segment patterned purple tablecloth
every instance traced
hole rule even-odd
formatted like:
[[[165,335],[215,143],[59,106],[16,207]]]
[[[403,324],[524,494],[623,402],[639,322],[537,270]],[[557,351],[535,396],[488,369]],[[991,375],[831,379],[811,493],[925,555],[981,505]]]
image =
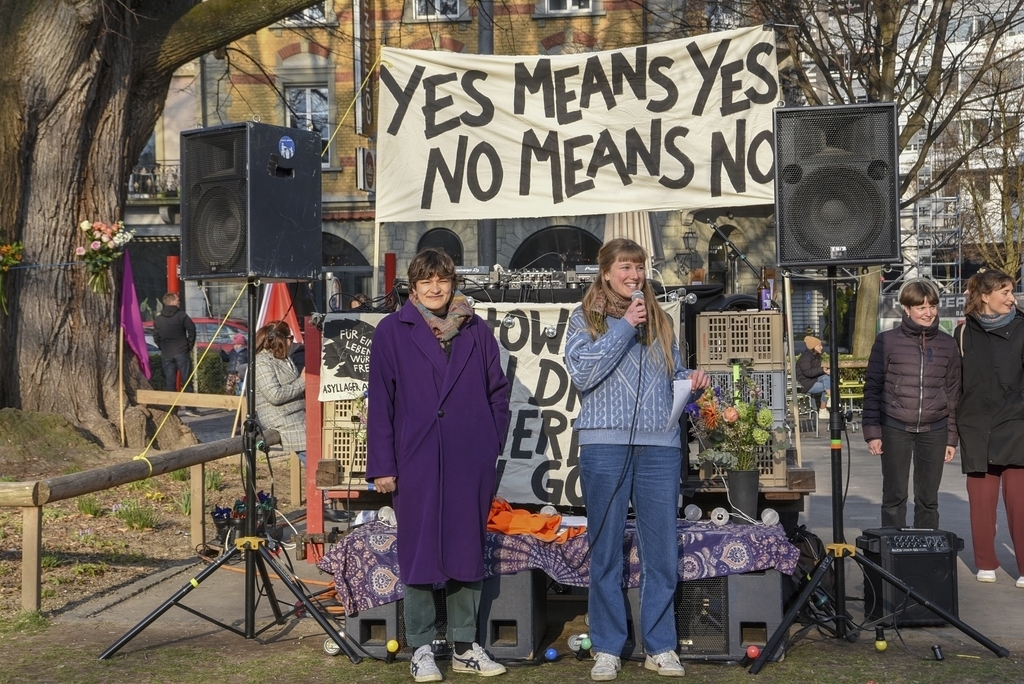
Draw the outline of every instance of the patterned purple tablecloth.
[[[679,519],[677,526],[679,549],[678,575],[682,581],[764,570],[774,568],[785,574],[793,574],[799,557],[799,550],[790,543],[780,525],[770,526],[729,524],[719,527],[706,522],[695,523]],[[353,530],[329,550],[317,564],[318,569],[333,575],[339,599],[348,615],[400,599],[403,595],[397,559],[395,529],[375,521]],[[488,577],[536,568],[543,570],[554,580],[564,585],[588,587],[589,566],[588,539],[586,533],[561,544],[544,542],[529,536],[513,536],[488,532],[485,550],[485,573]],[[628,557],[628,576],[624,571],[623,586],[634,587],[639,586],[639,564],[634,525],[631,520],[627,525],[623,541],[624,562]]]

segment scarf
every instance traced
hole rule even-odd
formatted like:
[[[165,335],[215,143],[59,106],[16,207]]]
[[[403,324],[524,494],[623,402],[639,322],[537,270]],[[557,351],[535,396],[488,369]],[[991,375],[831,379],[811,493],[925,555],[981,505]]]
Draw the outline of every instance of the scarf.
[[[456,290],[449,303],[447,311],[444,316],[438,316],[425,307],[419,300],[415,291],[411,291],[409,297],[420,313],[445,352],[446,356],[450,355],[452,340],[459,332],[460,327],[473,316],[474,312],[467,299],[460,291]]]
[[[1015,308],[1006,314],[1002,315],[993,315],[981,313],[976,314],[978,322],[984,330],[991,331],[1005,326],[1014,318],[1017,312]]]
[[[599,335],[605,334],[608,328],[606,316],[622,319],[632,300],[622,297],[610,289],[607,296],[603,293],[598,293],[586,314]],[[645,346],[650,344],[650,331],[641,342]]]

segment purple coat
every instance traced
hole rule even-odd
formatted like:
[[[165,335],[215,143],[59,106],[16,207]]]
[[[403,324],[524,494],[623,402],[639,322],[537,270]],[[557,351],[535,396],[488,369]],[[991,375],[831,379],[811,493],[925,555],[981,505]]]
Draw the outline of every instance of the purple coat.
[[[393,501],[398,521],[397,546],[401,578],[404,584],[431,584],[452,579],[469,582],[484,579],[483,561],[486,521],[495,491],[496,461],[502,450],[510,418],[508,397],[509,383],[503,371],[498,344],[484,321],[476,315],[467,321],[452,342],[450,361],[414,304],[408,303],[399,311],[382,319],[376,328],[371,345],[368,400],[367,479],[397,476]]]

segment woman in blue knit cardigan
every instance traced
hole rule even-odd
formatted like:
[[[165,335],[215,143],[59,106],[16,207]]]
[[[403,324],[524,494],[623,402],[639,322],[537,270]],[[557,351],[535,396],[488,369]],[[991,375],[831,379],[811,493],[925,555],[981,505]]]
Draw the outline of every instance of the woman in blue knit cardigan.
[[[683,368],[670,319],[655,302],[654,291],[645,276],[646,252],[636,242],[619,238],[606,243],[598,253],[599,276],[570,318],[565,352],[568,371],[582,397],[581,410],[573,428],[579,432],[581,481],[587,511],[590,548],[589,627],[596,661],[590,673],[593,681],[615,680],[627,636],[626,613],[622,594],[624,526],[631,501],[635,513],[641,569],[640,587],[641,631],[646,654],[645,667],[667,676],[681,676],[685,673],[675,651],[677,645],[673,601],[677,580],[678,550],[676,533],[681,465],[680,429],[678,423],[669,424],[673,398],[673,379],[689,377],[695,390],[707,387],[710,381],[704,371]]]

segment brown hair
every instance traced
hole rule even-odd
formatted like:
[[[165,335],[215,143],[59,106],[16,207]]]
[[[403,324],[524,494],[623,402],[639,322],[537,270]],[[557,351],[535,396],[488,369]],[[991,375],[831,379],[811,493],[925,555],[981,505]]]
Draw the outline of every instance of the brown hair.
[[[616,238],[602,245],[597,256],[599,276],[589,288],[583,298],[582,304],[585,312],[592,310],[596,298],[601,294],[607,299],[618,296],[611,288],[605,277],[619,260],[644,265],[647,261],[647,255],[642,246],[631,240],[624,238]],[[649,279],[645,277],[642,290],[647,307],[648,319],[646,331],[648,345],[656,340],[665,360],[669,375],[673,375],[675,371],[673,359],[672,347],[675,337],[671,321],[657,303],[655,293]],[[587,316],[588,330],[593,340],[598,338],[598,331],[591,317]]]
[[[1013,278],[1002,271],[991,269],[974,274],[968,281],[967,286],[968,293],[965,308],[965,314],[980,313],[984,310],[982,295],[988,295],[1008,284],[1012,286],[1014,282]]]
[[[430,280],[436,277],[449,279],[453,281],[453,286],[456,273],[453,259],[443,250],[436,248],[424,248],[411,261],[408,268],[408,278],[410,287],[421,281]]]
[[[905,307],[909,307],[918,306],[926,302],[932,305],[937,305],[939,301],[939,292],[937,286],[931,281],[925,278],[914,278],[907,281],[901,288],[899,292],[899,303]]]
[[[177,293],[169,292],[163,295],[161,299],[162,303],[167,306],[171,306],[180,301],[180,297]]]
[[[286,359],[291,344],[292,336],[288,324],[280,320],[269,323],[259,329],[256,334],[256,349],[257,353],[264,350],[269,351],[276,359]]]

